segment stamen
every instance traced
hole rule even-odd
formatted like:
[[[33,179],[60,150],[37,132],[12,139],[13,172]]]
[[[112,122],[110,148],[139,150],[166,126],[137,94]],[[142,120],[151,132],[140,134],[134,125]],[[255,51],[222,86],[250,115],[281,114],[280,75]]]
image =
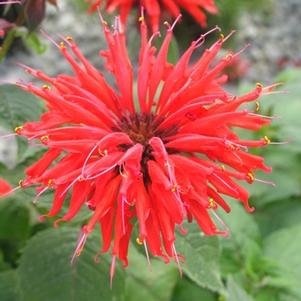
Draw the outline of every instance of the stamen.
[[[257,100],[255,103],[255,111],[258,112],[259,112],[260,108],[260,104]]]
[[[119,165],[119,173],[123,178],[127,178],[128,176],[128,172],[126,170],[124,162],[123,161],[122,165]]]
[[[211,212],[222,226],[224,229],[224,231],[220,231],[222,232],[218,233],[226,237],[227,236],[229,235],[230,231],[229,227],[228,226],[219,216],[216,212],[215,210],[211,210],[210,212]]]
[[[81,179],[82,179],[82,176],[80,175],[74,179],[68,186],[60,195],[60,198],[63,197],[74,184]]]
[[[222,39],[223,43],[227,41],[234,33],[236,33],[235,29],[234,31],[233,29],[227,36]],[[221,30],[219,27],[219,32]]]
[[[121,198],[122,214],[122,223],[123,233],[125,236],[126,232],[125,217],[125,203],[127,203],[126,200],[126,196],[124,195],[123,194]]]
[[[14,130],[15,133],[19,135],[20,135],[23,128],[23,126],[17,126]]]
[[[0,199],[5,198],[9,196],[15,192],[16,191],[20,189],[21,188],[23,187],[20,185],[12,189],[6,193],[0,196]]]
[[[56,42],[54,40],[48,33],[41,29],[40,30],[41,34],[54,45],[58,48],[60,48],[60,45]]]
[[[112,261],[110,271],[110,287],[112,290],[112,285],[115,272],[116,262],[116,255],[112,256]]]
[[[82,167],[82,169],[81,174],[84,179],[85,177],[85,172],[86,166],[89,160],[94,152],[98,147],[102,141],[101,139],[100,141],[95,144],[95,145],[91,150],[86,158]]]
[[[227,140],[225,142],[227,147],[228,146],[234,146],[243,150],[246,152],[248,152],[248,147],[245,146],[234,142],[229,140]]]
[[[216,31],[219,31],[220,33],[221,29],[220,27],[216,25],[215,27],[204,34],[201,35],[195,42],[195,48],[197,48],[201,46],[204,42],[206,38],[206,36],[207,36],[212,33]]]
[[[173,243],[172,248],[173,254],[175,258],[175,260],[178,266],[179,273],[181,278],[183,277],[183,272],[179,259],[176,249],[174,244]]]
[[[266,180],[259,179],[255,178],[254,181],[265,184],[270,185],[274,187],[276,187],[276,184],[274,182]]]
[[[40,140],[42,144],[47,145],[47,144],[49,141],[49,136],[47,135],[45,135],[41,137]]]
[[[216,202],[215,202],[213,198],[209,198],[209,201],[208,208],[213,209],[217,208]]]
[[[86,232],[84,227],[81,231],[80,235],[77,242],[76,247],[71,259],[71,264],[73,265],[75,261],[76,258],[80,256],[82,252],[88,236],[87,232]]]
[[[91,180],[96,178],[114,169],[115,167],[116,169],[117,164],[115,164],[110,167],[95,175],[91,177],[84,177],[83,180]]]
[[[175,193],[177,190],[177,186],[179,185],[175,184],[171,187],[171,192]]]
[[[139,245],[143,245],[143,241],[138,237],[136,239],[136,243]]]
[[[15,133],[10,133],[12,134],[8,134],[0,136],[0,139],[5,139],[11,137],[17,136],[19,134]]]
[[[173,23],[168,29],[168,31],[173,31],[173,29],[174,29],[176,25],[182,17],[182,16],[183,15],[179,14]],[[166,26],[165,22],[164,23]]]
[[[144,8],[142,5],[140,11],[140,16],[138,20],[140,23],[144,22],[145,18],[144,13]]]
[[[278,116],[271,116],[263,115],[255,113],[249,112],[248,115],[259,117],[261,117],[266,119],[270,119],[272,120],[281,118]]]
[[[98,5],[97,10],[99,19],[101,24],[106,27],[108,26],[108,24],[104,19],[101,12],[100,8]]]
[[[144,243],[143,241],[146,256],[148,264],[148,265],[151,271],[151,263],[148,250],[146,240],[144,240]]]
[[[35,206],[38,202],[40,197],[43,193],[49,189],[48,185],[47,187],[46,187],[39,192],[35,197],[32,202]]]

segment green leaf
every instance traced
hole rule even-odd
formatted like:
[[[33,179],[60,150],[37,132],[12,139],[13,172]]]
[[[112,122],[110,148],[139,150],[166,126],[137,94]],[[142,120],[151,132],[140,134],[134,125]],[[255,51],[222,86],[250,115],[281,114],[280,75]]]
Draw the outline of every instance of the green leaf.
[[[301,263],[300,259],[301,249],[301,223],[293,227],[288,228],[273,232],[264,242],[264,248],[265,254],[276,261],[281,269],[281,276],[286,279],[286,282],[290,282],[290,290],[300,298],[301,298],[301,289],[300,285],[301,273]]]
[[[193,301],[214,301],[218,300],[216,295],[210,291],[200,287],[190,280],[188,278],[184,277],[183,279],[179,280],[175,288],[173,296],[171,300],[174,301],[188,301],[186,300]]]
[[[255,213],[255,217],[260,226],[261,231],[264,237],[270,234],[274,231],[280,230],[282,228],[286,228],[291,227],[299,223],[301,214],[301,202],[300,198],[293,198],[291,199],[284,199],[275,203],[275,202],[265,206],[263,210],[259,210]],[[273,221],[271,224],[271,219]]]
[[[27,205],[12,198],[7,198],[9,199],[1,200],[0,205],[0,239],[4,240],[17,241],[23,240],[27,239],[30,233],[30,213]]]
[[[0,85],[0,124],[9,129],[13,129],[17,126],[23,125],[22,124],[27,121],[33,121],[38,119],[42,111],[42,107],[38,100],[35,96],[24,91],[18,88],[17,86],[5,84],[6,85]]]
[[[218,264],[220,252],[219,245],[217,237],[205,237],[197,225],[193,223],[191,224],[186,224],[185,227],[189,232],[185,235],[177,235],[176,245],[177,251],[185,256],[185,264],[183,265],[183,269],[187,276],[203,288],[207,288],[215,292],[224,292],[224,287],[222,283]]]
[[[0,275],[0,300],[3,301],[17,301],[21,300],[20,295],[18,279],[18,276],[16,272],[12,270],[8,270],[10,271],[1,272]]]
[[[148,266],[146,257],[139,253],[134,246],[131,246],[129,253],[129,266],[126,271],[127,275],[126,280],[126,296],[125,301],[169,301],[171,297],[174,287],[179,276],[177,269],[173,264],[167,265],[156,259],[151,259],[151,266]]]
[[[229,200],[231,211],[230,213],[218,212],[222,219],[227,225],[229,228],[230,233],[229,237],[220,239],[222,250],[221,260],[220,260],[223,276],[227,277],[229,273],[242,273],[249,278],[246,279],[252,278],[255,281],[257,277],[258,268],[257,263],[259,261],[261,254],[261,250],[259,245],[260,241],[260,234],[258,226],[254,220],[254,216],[246,211],[241,203],[236,202],[238,201]]]
[[[228,297],[227,300],[232,301],[254,301],[254,299],[249,295],[247,293],[243,288],[238,285],[232,277],[228,277],[227,282]]]
[[[24,91],[20,89],[14,85],[6,85],[0,85],[0,126],[1,126],[11,131],[16,127],[21,125],[27,121],[32,121],[37,120],[42,112],[42,106],[37,97]],[[23,158],[23,153],[26,152],[27,147],[27,143],[22,139],[18,139],[19,157]]]
[[[113,283],[113,289],[110,289],[109,280],[109,272],[111,260],[110,256],[101,256],[101,262],[98,266],[93,260],[93,258],[100,248],[100,238],[95,234],[91,234],[86,244],[84,251],[72,267],[70,263],[70,258],[74,250],[75,245],[78,238],[78,230],[66,227],[58,229],[50,229],[40,232],[29,241],[20,260],[20,265],[18,269],[20,280],[20,286],[24,297],[22,301],[84,301],[82,300],[96,301],[123,300],[124,284],[124,274],[117,264],[115,277]]]

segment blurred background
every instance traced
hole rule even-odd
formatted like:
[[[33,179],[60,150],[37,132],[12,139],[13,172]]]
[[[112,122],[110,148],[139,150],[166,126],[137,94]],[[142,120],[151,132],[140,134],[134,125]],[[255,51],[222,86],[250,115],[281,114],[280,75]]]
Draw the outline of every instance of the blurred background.
[[[0,201],[0,301],[111,301],[289,301],[301,301],[301,133],[301,0],[216,0],[220,14],[213,16],[208,15],[208,30],[218,24],[226,36],[233,28],[237,33],[225,44],[225,51],[231,49],[235,52],[250,44],[237,61],[227,71],[230,78],[228,89],[235,94],[240,94],[253,88],[257,82],[267,85],[277,82],[283,82],[281,89],[285,92],[262,97],[260,101],[260,114],[276,117],[271,127],[263,129],[251,137],[249,133],[243,133],[245,139],[267,136],[273,141],[289,141],[284,145],[271,145],[267,148],[256,151],[265,157],[267,164],[273,167],[273,174],[257,176],[276,183],[276,188],[258,183],[247,187],[251,192],[251,204],[257,208],[253,214],[246,213],[241,205],[229,200],[233,211],[229,214],[219,213],[232,231],[230,238],[204,237],[196,226],[188,224],[189,234],[185,237],[178,235],[177,248],[186,258],[183,279],[179,277],[176,264],[167,265],[153,258],[151,270],[148,266],[142,248],[134,242],[130,248],[130,266],[125,270],[119,267],[111,290],[109,286],[109,274],[110,257],[102,255],[98,258],[94,258],[100,247],[100,236],[95,232],[89,239],[84,252],[74,266],[70,266],[70,259],[81,227],[89,216],[89,211],[84,211],[70,223],[53,229],[53,220],[40,221],[39,217],[51,207],[52,193],[42,195],[38,204],[33,206],[34,190],[20,191]],[[53,38],[59,39],[58,34],[72,35],[86,56],[98,67],[102,69],[102,60],[98,57],[99,50],[106,47],[97,15],[87,15],[87,5],[81,0],[57,0],[44,2],[46,10],[33,7],[28,11],[34,15],[25,26],[10,28],[8,35],[0,40],[0,136],[11,133],[15,127],[29,120],[37,119],[44,108],[38,100],[12,86],[3,83],[24,80],[33,80],[16,63],[24,63],[52,75],[70,71],[66,62],[62,60],[60,54],[41,33],[38,25]],[[23,169],[40,156],[43,150],[28,146],[26,140],[11,138],[0,138],[0,176],[16,186],[23,177]],[[190,16],[184,14],[183,20],[177,25],[169,59],[174,62],[191,41],[203,32]],[[136,16],[129,19],[128,42],[131,58],[136,59],[139,43]],[[6,11],[0,6],[0,20],[10,13],[10,18],[17,18],[18,11]],[[211,34],[202,50],[218,38],[218,34]],[[108,21],[113,17],[104,14]],[[6,40],[10,33],[10,41]]]

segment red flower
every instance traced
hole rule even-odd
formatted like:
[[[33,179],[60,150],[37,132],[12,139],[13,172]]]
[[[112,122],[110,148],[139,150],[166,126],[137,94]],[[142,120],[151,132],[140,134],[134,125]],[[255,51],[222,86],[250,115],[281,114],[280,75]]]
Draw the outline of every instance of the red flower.
[[[7,183],[4,179],[0,178],[0,196],[4,196],[11,192],[12,190],[12,188],[9,183]]]
[[[161,256],[167,263],[171,257],[178,262],[179,258],[175,248],[175,226],[183,230],[182,225],[185,219],[189,221],[195,220],[206,235],[227,235],[227,231],[216,226],[211,217],[219,206],[229,213],[230,208],[222,196],[227,195],[242,202],[248,211],[254,210],[248,205],[248,192],[237,181],[253,183],[255,170],[272,171],[264,163],[263,158],[247,152],[247,147],[264,147],[271,141],[266,137],[258,141],[241,140],[232,128],[242,128],[255,131],[270,123],[270,119],[243,108],[239,109],[244,104],[255,101],[261,95],[269,93],[273,87],[264,88],[259,83],[254,90],[242,96],[235,97],[225,91],[222,85],[226,80],[222,72],[238,54],[228,54],[212,67],[212,62],[226,40],[223,36],[208,49],[193,64],[189,64],[192,53],[201,46],[205,36],[193,42],[175,65],[167,63],[167,55],[172,36],[173,26],[169,26],[161,48],[156,52],[151,39],[147,41],[147,31],[145,23],[141,18],[141,45],[137,78],[137,89],[135,93],[134,71],[126,50],[125,35],[120,29],[118,17],[113,32],[102,22],[109,49],[100,53],[106,60],[106,69],[113,74],[115,85],[108,84],[103,73],[93,67],[80,51],[71,37],[56,45],[73,69],[73,75],[62,74],[52,78],[41,72],[25,66],[27,72],[47,83],[40,88],[32,84],[16,83],[20,87],[40,97],[46,102],[47,110],[38,122],[30,122],[16,128],[16,133],[32,140],[37,140],[48,149],[41,159],[26,170],[26,179],[19,185],[24,188],[37,184],[38,194],[36,200],[47,189],[55,191],[53,205],[47,217],[57,216],[69,192],[71,197],[68,212],[54,224],[71,220],[85,205],[93,211],[93,216],[83,229],[74,256],[79,255],[89,234],[93,231],[96,225],[100,224],[103,240],[102,251],[112,253],[112,277],[117,256],[126,265],[129,242],[136,218],[138,222],[139,235],[136,241],[154,256]]]
[[[161,13],[166,11],[167,13],[175,18],[180,14],[181,9],[186,10],[202,27],[206,27],[206,16],[204,10],[212,14],[216,14],[218,11],[215,5],[214,0],[198,0],[194,1],[188,0],[136,0],[138,1],[130,0],[109,0],[105,1],[101,0],[86,0],[86,2],[91,3],[90,12],[95,11],[102,3],[106,3],[106,9],[108,12],[112,12],[118,9],[120,13],[122,23],[125,24],[128,16],[132,7],[144,7],[150,19],[151,24],[153,32],[158,31],[159,27]]]

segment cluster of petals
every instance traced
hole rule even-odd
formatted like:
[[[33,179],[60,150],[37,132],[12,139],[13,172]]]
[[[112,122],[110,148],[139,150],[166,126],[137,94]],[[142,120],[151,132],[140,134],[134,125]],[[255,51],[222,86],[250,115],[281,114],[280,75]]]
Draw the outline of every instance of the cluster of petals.
[[[105,22],[101,21],[109,49],[99,52],[105,60],[105,68],[115,80],[114,84],[109,83],[104,74],[89,63],[71,37],[66,37],[59,44],[52,40],[73,70],[72,75],[62,74],[52,77],[41,71],[23,65],[27,72],[45,83],[40,86],[29,83],[17,82],[19,87],[45,100],[47,110],[38,121],[30,122],[16,128],[16,133],[47,149],[44,155],[35,163],[26,169],[26,178],[19,184],[23,189],[33,185],[37,190],[37,198],[48,189],[54,191],[53,206],[45,216],[53,217],[59,214],[64,204],[68,204],[68,211],[54,223],[69,222],[77,215],[83,206],[87,206],[93,213],[89,221],[83,228],[73,258],[80,254],[89,234],[99,225],[102,236],[102,252],[110,252],[112,256],[111,276],[113,276],[117,257],[126,267],[129,243],[134,227],[137,227],[137,242],[145,247],[147,255],[160,256],[167,262],[172,259],[179,263],[179,258],[175,245],[175,229],[185,236],[184,221],[195,221],[205,235],[228,235],[222,224],[215,225],[218,218],[216,211],[219,207],[229,213],[230,208],[223,196],[229,196],[241,202],[249,212],[253,210],[248,203],[248,192],[239,182],[253,183],[255,170],[270,172],[271,168],[266,166],[262,157],[249,153],[248,148],[267,146],[270,142],[267,136],[257,141],[241,139],[232,129],[236,128],[257,131],[270,123],[271,119],[258,114],[255,109],[250,110],[249,102],[256,102],[261,95],[270,93],[273,87],[264,87],[259,84],[247,94],[235,97],[222,88],[227,78],[222,72],[239,54],[230,53],[216,62],[216,57],[227,38],[222,36],[196,60],[191,63],[191,56],[203,43],[205,35],[193,42],[174,66],[167,61],[169,48],[173,34],[173,26],[168,26],[162,45],[157,52],[152,43],[156,33],[149,40],[145,21],[140,17],[141,45],[137,72],[135,72],[127,53],[126,38],[117,17],[113,30]]]
[[[160,20],[165,13],[175,18],[180,14],[181,10],[184,10],[190,14],[202,27],[206,27],[206,16],[205,12],[208,12],[212,14],[217,14],[218,10],[215,4],[214,0],[193,0],[195,1],[187,0],[141,0],[137,1],[131,0],[85,0],[91,4],[89,9],[92,13],[95,10],[105,2],[106,11],[110,13],[118,9],[121,19],[122,23],[125,24],[129,14],[133,8],[144,7],[149,18],[153,31],[154,32],[158,31],[159,28]]]

